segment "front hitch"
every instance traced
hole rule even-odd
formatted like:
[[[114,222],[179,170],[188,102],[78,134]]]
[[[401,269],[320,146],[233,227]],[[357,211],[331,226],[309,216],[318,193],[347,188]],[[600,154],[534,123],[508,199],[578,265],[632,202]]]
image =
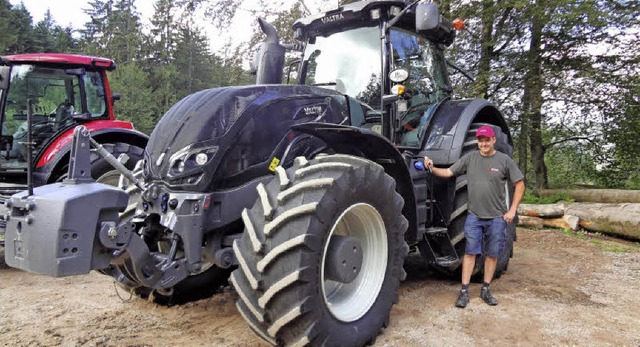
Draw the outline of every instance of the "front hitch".
[[[129,195],[119,188],[95,182],[91,179],[90,147],[94,146],[95,150],[138,187],[142,187],[133,174],[91,138],[87,128],[80,126],[75,129],[67,180],[39,187],[32,192],[25,191],[14,195],[5,203],[6,236],[5,258],[8,265],[24,270],[55,277],[85,274],[92,270],[101,270],[108,272],[115,267],[126,269],[129,279],[140,285],[153,288],[169,288],[190,274],[186,259],[164,258],[152,253],[145,242],[136,232],[136,225],[128,221],[120,221],[119,213],[125,210],[129,203]]]

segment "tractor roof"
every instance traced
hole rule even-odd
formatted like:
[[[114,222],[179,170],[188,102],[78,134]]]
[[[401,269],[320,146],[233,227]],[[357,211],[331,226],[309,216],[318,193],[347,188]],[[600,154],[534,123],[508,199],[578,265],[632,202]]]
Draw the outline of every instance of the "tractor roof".
[[[411,3],[397,0],[369,0],[348,4],[329,11],[300,19],[293,24],[293,30],[297,39],[303,39],[303,37],[322,35],[327,35],[337,31],[342,31],[354,27],[362,26],[369,22],[372,23],[377,23],[377,19],[372,17],[374,10],[388,10],[395,14],[398,13]]]
[[[114,61],[106,58],[80,55],[56,53],[30,53],[26,54],[9,55],[1,57],[5,60],[15,63],[40,63],[63,64],[78,66],[79,65],[103,69],[110,71],[114,70],[116,66]]]

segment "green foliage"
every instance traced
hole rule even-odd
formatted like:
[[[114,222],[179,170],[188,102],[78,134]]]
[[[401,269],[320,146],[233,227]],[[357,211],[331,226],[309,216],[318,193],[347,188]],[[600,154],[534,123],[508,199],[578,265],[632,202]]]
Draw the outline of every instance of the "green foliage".
[[[563,201],[564,202],[574,202],[575,200],[561,193],[558,193],[551,196],[537,196],[532,193],[528,190],[526,190],[521,203],[530,204],[552,204]]]
[[[598,172],[596,168],[596,159],[592,156],[593,152],[590,151],[586,145],[578,143],[573,143],[575,144],[558,146],[553,148],[546,153],[545,161],[547,164],[549,184],[549,188],[564,188],[573,187],[577,185],[595,185]]]
[[[112,90],[120,92],[123,98],[115,103],[114,108],[116,118],[133,122],[136,128],[143,132],[150,134],[158,119],[158,106],[154,101],[154,97],[147,74],[142,70],[138,64],[134,62],[119,66],[117,70],[110,75]]]

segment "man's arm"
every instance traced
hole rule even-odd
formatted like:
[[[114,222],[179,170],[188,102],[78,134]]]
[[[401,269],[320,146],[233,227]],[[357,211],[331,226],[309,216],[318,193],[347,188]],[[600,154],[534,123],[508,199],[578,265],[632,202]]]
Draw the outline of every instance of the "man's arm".
[[[510,209],[503,217],[507,223],[511,223],[515,217],[518,207],[523,197],[525,189],[525,185],[523,180],[515,182],[515,190]]]
[[[424,160],[424,164],[426,168],[431,169],[431,172],[437,176],[446,178],[453,177],[454,175],[452,171],[448,168],[444,169],[434,167],[433,164],[433,160],[425,156]]]

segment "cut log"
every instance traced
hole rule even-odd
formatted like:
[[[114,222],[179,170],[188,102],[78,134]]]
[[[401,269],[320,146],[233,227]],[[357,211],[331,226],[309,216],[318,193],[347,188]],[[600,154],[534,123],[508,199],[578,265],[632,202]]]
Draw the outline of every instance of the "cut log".
[[[520,216],[518,218],[518,225],[523,226],[525,226],[531,228],[541,229],[544,227],[543,224],[543,219],[538,217]]]
[[[540,229],[545,227],[549,227],[565,229],[574,231],[578,230],[579,226],[579,217],[566,215],[558,218],[545,218],[525,216],[519,216],[519,220],[518,225],[527,227],[531,228]]]
[[[579,224],[579,217],[566,215],[559,218],[543,219],[542,221],[544,226],[552,227],[575,231],[578,230]]]
[[[564,204],[532,205],[534,204],[521,204],[518,208],[518,214],[522,216],[538,217],[549,218],[555,218],[562,217],[565,212],[565,208]]]
[[[558,194],[562,194],[573,199],[577,202],[587,202],[610,203],[640,203],[640,190],[630,190],[608,189],[588,189],[566,190],[544,189],[537,192],[541,196],[552,196]]]
[[[573,203],[566,206],[565,214],[580,217],[580,226],[586,230],[603,233],[635,240],[640,240],[640,203],[618,204],[586,203]]]

